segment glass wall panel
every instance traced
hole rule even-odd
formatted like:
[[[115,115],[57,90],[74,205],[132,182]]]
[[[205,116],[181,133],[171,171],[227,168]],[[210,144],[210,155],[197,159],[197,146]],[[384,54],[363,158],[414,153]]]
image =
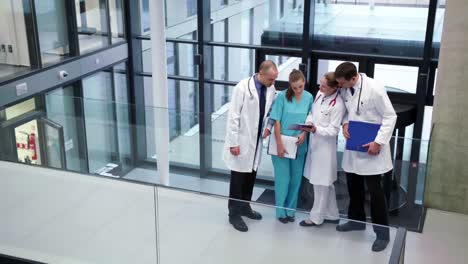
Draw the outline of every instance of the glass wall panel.
[[[229,34],[229,38],[225,41],[232,43],[237,43],[263,45],[270,45],[288,47],[297,44],[295,39],[290,37],[295,35],[302,36],[303,26],[303,0],[294,1],[290,0],[285,1],[281,0],[255,0],[251,1],[220,1],[220,4],[215,1],[211,1],[211,19],[212,23],[218,23],[224,21],[227,23],[227,30]],[[217,39],[216,34],[221,34],[215,30],[213,33],[213,39]]]
[[[212,128],[211,145],[212,143],[212,164],[213,168],[221,170],[227,170],[227,169],[222,158],[223,148],[225,140],[226,130],[226,125],[229,108],[229,103],[231,99],[232,93],[234,86],[214,85],[212,83],[213,99]]]
[[[25,15],[30,15],[29,1],[0,1],[0,80],[8,79],[30,70],[30,61],[28,45],[28,41],[33,35],[26,35],[26,24]]]
[[[77,22],[79,38],[80,52],[84,53],[105,47],[109,45],[109,30],[107,22],[108,18],[107,5],[107,0],[75,0],[77,16]]]
[[[165,6],[166,38],[184,38],[182,37],[190,33],[190,39],[197,39],[197,35],[192,33],[197,32],[197,0],[165,0]],[[146,35],[150,34],[150,19],[149,0],[140,0],[140,7],[142,35]]]
[[[197,51],[197,45],[191,44],[177,43],[167,42],[166,45],[167,67],[167,73],[170,75],[174,75],[190,77],[195,77],[198,75],[197,68],[194,61],[194,57]],[[143,71],[152,73],[152,64],[151,41],[147,40],[142,40],[142,49]]]
[[[55,90],[45,95],[47,118],[63,127],[64,135],[65,157],[68,170],[87,172],[89,162],[89,172],[100,174],[104,172],[109,173],[109,170],[104,171],[105,168],[112,168],[112,176],[123,176],[133,168],[132,140],[130,115],[132,108],[129,104],[129,93],[126,66],[123,62],[113,68],[93,75],[82,80],[82,87],[83,98],[74,96],[80,93],[80,88],[71,86]]]
[[[217,47],[212,47],[214,56],[213,60],[214,78],[219,80],[232,81],[237,82],[245,78],[247,78],[253,75],[255,70],[255,61],[254,50],[248,49],[235,48]]]
[[[438,4],[437,7],[435,20],[434,24],[433,43],[433,58],[438,58],[439,56],[440,46],[442,35],[443,27],[443,23],[445,15],[445,8],[446,0],[438,0]]]
[[[314,49],[319,49],[335,51],[405,56],[421,57],[423,53],[429,0],[354,0],[352,1],[323,1],[315,4],[314,25]]]
[[[318,62],[317,76],[318,76],[317,80],[317,84],[320,84],[320,78],[325,74],[328,72],[334,72],[337,66],[346,61],[335,60],[331,60],[319,59]],[[351,62],[357,67],[355,68],[359,69],[359,63],[357,62]]]
[[[132,154],[132,142],[131,131],[130,112],[132,108],[129,104],[129,94],[126,64],[122,63],[114,67],[114,89],[115,95],[116,115],[117,135],[119,151],[119,163],[122,169],[122,174],[124,174],[130,170],[131,170],[133,161]]]
[[[211,0],[210,3],[211,7],[211,11],[217,11],[226,6],[230,0]],[[236,1],[238,0],[233,0]]]
[[[424,141],[428,141],[431,139],[432,125],[433,107],[431,106],[425,106],[424,115],[423,126],[421,139]],[[420,161],[422,162],[426,162],[428,157],[428,149],[426,148],[421,148],[420,153]]]
[[[119,163],[122,169],[122,174],[124,174],[130,170],[133,166],[132,144],[130,116],[130,112],[133,108],[129,104],[129,94],[127,74],[126,64],[122,63],[114,67],[114,82],[115,104],[117,131],[117,137],[119,148]]]
[[[196,34],[192,35],[191,33],[195,32],[197,29],[197,0],[165,0],[166,22],[166,38],[182,38],[189,33],[192,40],[197,38]],[[147,1],[149,0],[142,0]]]
[[[224,111],[230,99],[232,88],[226,85],[210,84],[205,84],[211,86],[212,92],[212,102],[211,107],[212,113],[216,116],[220,114]],[[220,80],[226,80],[229,74],[228,72],[229,66],[229,60],[226,56],[229,52],[229,48],[225,47],[217,47],[213,49],[213,79]],[[219,22],[212,24],[213,30],[213,41],[224,42],[228,39],[226,28],[227,24],[227,19]],[[212,10],[217,10],[224,7],[227,1],[211,1]],[[213,134],[218,132],[213,130]],[[215,123],[213,121],[213,126]]]
[[[418,67],[408,66],[395,65],[381,64],[375,64],[374,77],[375,79],[386,87],[387,92],[410,93],[415,94],[417,89]]]
[[[168,79],[169,103],[169,109],[170,153],[170,161],[174,163],[186,164],[199,167],[199,143],[198,110],[198,84],[194,82],[184,81],[179,81]],[[152,78],[144,77],[145,97],[146,114],[145,112],[146,124],[147,158],[151,160],[156,160],[156,129],[157,123],[156,116],[158,109],[154,107],[154,97],[158,95],[152,86]]]
[[[44,127],[44,151],[47,158],[47,165],[54,168],[62,168],[62,161],[60,141],[60,130],[46,124]]]
[[[123,0],[109,0],[109,10],[111,26],[112,43],[116,43],[120,42],[125,41],[124,20],[124,13]]]
[[[150,33],[150,27],[149,4],[149,0],[140,0],[140,8],[141,28],[141,33],[142,35],[146,35]]]
[[[69,41],[68,24],[65,1],[61,0],[43,0],[39,1],[35,1],[36,14],[37,18],[37,26],[39,34],[39,39],[42,63],[45,65],[56,63],[68,57],[70,52]]]
[[[302,59],[298,57],[278,56],[274,56],[268,55],[267,54],[266,59],[274,61],[277,64],[279,73],[277,80],[280,81],[289,81],[289,75],[293,69],[299,69],[299,65],[302,61]]]
[[[47,118],[63,126],[64,134],[66,169],[69,170],[87,173],[87,162],[86,157],[84,154],[85,150],[84,145],[85,145],[84,138],[85,136],[84,121],[81,115],[82,107],[82,100],[74,96],[76,87],[68,86],[63,88],[59,88],[51,92],[46,94],[45,98],[46,102],[46,110]]]
[[[151,45],[151,41],[149,40],[141,40],[142,54],[142,59],[143,71],[146,72],[152,72],[152,60]],[[169,49],[168,52],[167,57],[169,57],[170,56]]]
[[[100,169],[107,166],[107,164],[116,162],[118,156],[117,139],[115,123],[115,113],[112,101],[112,77],[110,72],[100,72],[83,80],[83,97],[85,125],[87,137],[87,142],[89,166],[90,173],[95,173]]]

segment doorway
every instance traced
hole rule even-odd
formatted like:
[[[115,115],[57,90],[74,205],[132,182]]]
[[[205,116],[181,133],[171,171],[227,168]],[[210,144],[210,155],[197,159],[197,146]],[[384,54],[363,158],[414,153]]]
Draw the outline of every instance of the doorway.
[[[45,116],[44,112],[38,110],[38,99],[34,98],[7,108],[1,111],[3,121],[0,126],[0,133],[3,139],[1,145],[1,159],[21,163],[64,169],[66,168],[63,127],[49,119]]]

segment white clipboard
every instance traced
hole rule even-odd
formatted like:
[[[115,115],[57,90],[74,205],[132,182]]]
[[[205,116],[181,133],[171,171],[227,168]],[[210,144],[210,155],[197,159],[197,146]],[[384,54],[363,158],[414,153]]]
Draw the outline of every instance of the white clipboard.
[[[296,144],[298,140],[298,137],[291,136],[281,135],[282,142],[287,152],[284,156],[285,158],[292,159],[296,159],[297,155],[297,146]],[[277,149],[277,144],[275,136],[273,132],[269,137],[269,141],[267,153],[270,155],[273,155],[278,156]]]

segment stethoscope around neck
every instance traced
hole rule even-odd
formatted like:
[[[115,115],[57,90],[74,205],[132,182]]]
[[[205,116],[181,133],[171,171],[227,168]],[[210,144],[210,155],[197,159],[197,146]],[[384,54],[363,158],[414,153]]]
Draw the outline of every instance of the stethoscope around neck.
[[[329,110],[330,108],[335,106],[336,104],[337,98],[339,94],[339,92],[337,91],[335,92],[335,96],[328,104],[328,110],[324,112],[324,111],[321,110],[321,113],[328,115]],[[324,95],[323,99],[321,94],[314,100],[314,104],[317,103],[320,98],[322,98],[322,100],[320,104],[323,105],[324,102],[327,97],[327,96]]]
[[[337,90],[335,93],[336,93],[335,97],[329,102],[329,106],[333,107],[334,105],[335,107],[336,101],[336,100],[339,94]],[[315,103],[321,98],[322,94],[321,94],[315,99],[314,103]],[[326,97],[325,95],[322,99],[321,105],[322,104],[323,104],[324,101]]]
[[[361,114],[360,109],[361,101],[361,97],[363,86],[364,79],[363,78],[362,74],[360,74],[361,81],[360,86],[359,95],[358,97],[357,108],[355,112],[358,116]]]

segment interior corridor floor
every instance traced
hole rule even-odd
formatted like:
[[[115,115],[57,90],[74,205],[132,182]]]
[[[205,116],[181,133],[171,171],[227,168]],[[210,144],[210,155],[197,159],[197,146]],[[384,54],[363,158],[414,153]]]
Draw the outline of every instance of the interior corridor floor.
[[[375,237],[369,225],[366,232],[336,233],[334,225],[327,224],[319,228],[305,228],[298,226],[299,221],[306,218],[307,214],[298,215],[295,223],[283,224],[277,221],[274,214],[274,208],[261,205],[253,205],[265,218],[260,221],[247,220],[250,229],[248,233],[237,232],[229,225],[225,199],[162,187],[129,183],[111,178],[99,177],[6,162],[0,162],[0,208],[2,212],[0,219],[0,253],[49,263],[239,263],[243,257],[245,263],[267,263],[274,264],[311,262],[316,263],[387,263],[392,244],[384,252],[374,253],[369,250]],[[465,263],[468,258],[468,216],[429,209],[423,234],[409,232],[407,236],[406,253],[406,263]],[[156,258],[156,247],[159,247],[159,262]],[[391,239],[396,236],[393,228]]]

